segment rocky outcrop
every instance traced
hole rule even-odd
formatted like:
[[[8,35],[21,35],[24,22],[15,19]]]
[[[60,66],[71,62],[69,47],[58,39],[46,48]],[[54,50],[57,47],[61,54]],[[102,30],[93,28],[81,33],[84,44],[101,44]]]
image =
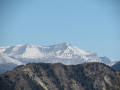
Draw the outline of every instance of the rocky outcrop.
[[[65,65],[58,63],[54,64],[38,63],[32,63],[24,66],[20,66],[9,72],[7,72],[4,74],[0,75],[0,90],[112,90],[119,89],[120,87],[120,78],[116,71],[112,69],[112,68],[101,63],[87,63],[75,65]]]

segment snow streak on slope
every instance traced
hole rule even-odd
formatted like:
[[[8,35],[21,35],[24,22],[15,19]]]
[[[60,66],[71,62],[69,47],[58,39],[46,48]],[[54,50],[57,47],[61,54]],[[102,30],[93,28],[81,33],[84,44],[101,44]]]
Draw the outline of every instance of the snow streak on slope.
[[[1,53],[0,54],[0,64],[4,64],[11,63],[18,65],[21,65],[24,64],[19,61],[14,59],[13,59],[5,54]]]
[[[8,46],[6,47],[0,47],[0,53],[3,52],[8,48],[10,47]]]

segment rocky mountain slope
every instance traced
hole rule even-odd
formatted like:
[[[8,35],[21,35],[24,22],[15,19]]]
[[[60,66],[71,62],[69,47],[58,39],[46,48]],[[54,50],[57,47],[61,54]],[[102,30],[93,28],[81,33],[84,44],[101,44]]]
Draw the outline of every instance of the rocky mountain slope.
[[[113,69],[120,71],[120,61],[117,62],[113,65],[112,66]]]
[[[119,90],[120,86],[120,78],[117,74],[117,72],[113,70],[113,69],[106,65],[101,63],[87,63],[75,65],[65,65],[58,63],[54,64],[40,63],[31,63],[33,64],[28,64],[24,66],[20,66],[11,71],[8,72],[1,75],[0,76],[0,90]]]
[[[94,52],[93,52],[82,50],[68,43],[63,43],[61,44],[49,46],[40,46],[28,44],[24,45],[18,45],[9,47],[0,47],[0,65],[2,68],[0,67],[0,73],[7,72],[5,71],[10,70],[16,66],[23,65],[34,62],[37,63],[41,62],[48,63],[62,63],[68,65],[73,65],[88,62],[102,62],[110,66],[114,64],[114,62],[110,59],[106,57],[98,57],[96,53]],[[14,65],[11,65],[12,64]]]

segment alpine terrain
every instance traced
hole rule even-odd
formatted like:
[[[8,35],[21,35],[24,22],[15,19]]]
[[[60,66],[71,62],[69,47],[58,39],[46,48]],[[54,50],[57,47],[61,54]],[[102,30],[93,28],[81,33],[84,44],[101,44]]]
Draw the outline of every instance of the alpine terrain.
[[[22,45],[10,46],[4,47],[0,47],[0,73],[2,73],[8,70],[10,70],[19,65],[25,65],[25,64],[34,62],[36,63],[40,62],[49,63],[61,63],[67,65],[73,65],[88,62],[101,62],[107,64],[105,65],[110,65],[110,66],[114,64],[114,62],[108,58],[106,57],[98,57],[96,53],[94,52],[93,52],[82,50],[68,43],[63,43],[61,44],[49,46],[40,46],[28,44]]]

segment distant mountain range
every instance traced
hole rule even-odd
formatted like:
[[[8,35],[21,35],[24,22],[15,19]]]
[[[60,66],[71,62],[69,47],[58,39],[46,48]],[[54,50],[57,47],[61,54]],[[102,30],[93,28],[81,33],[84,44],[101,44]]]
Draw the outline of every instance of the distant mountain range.
[[[120,71],[120,61],[117,62],[113,65],[112,66],[113,69],[119,71]]]
[[[15,67],[19,65],[35,62],[38,63],[38,62],[51,63],[61,63],[67,65],[73,65],[88,62],[100,62],[105,63],[105,64],[110,66],[114,64],[116,62],[106,57],[98,57],[96,53],[94,52],[93,52],[82,50],[76,47],[71,45],[71,44],[65,42],[65,43],[60,44],[56,45],[48,46],[41,46],[28,44],[22,45],[10,46],[4,47],[0,47],[0,65],[6,67],[0,67],[1,72],[0,73],[2,73],[7,70],[10,70]]]

